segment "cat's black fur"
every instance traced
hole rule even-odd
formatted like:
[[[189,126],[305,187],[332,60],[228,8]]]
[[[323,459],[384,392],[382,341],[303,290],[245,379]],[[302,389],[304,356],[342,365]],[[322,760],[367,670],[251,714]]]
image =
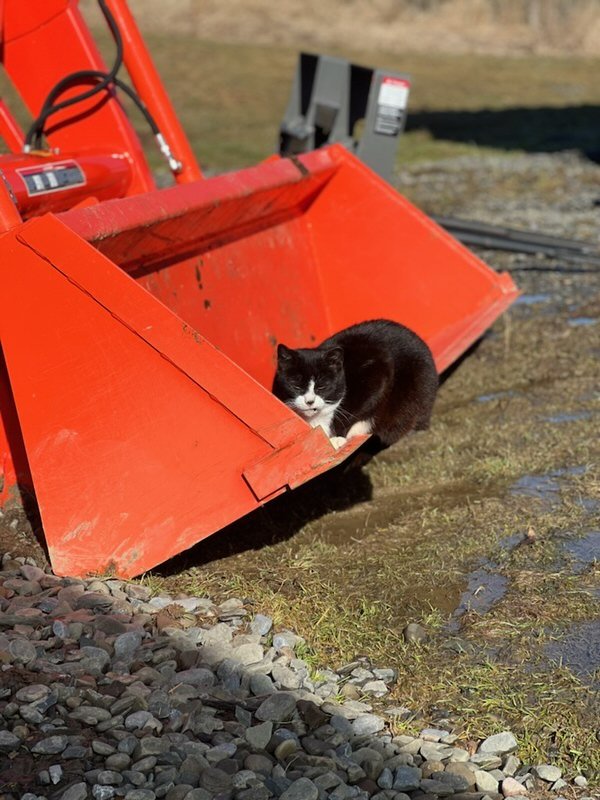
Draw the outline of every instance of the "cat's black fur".
[[[292,350],[280,344],[278,348],[278,364],[273,386],[274,395],[288,404],[311,424],[318,424],[309,415],[317,413],[307,406],[304,399],[298,400],[300,394],[314,381],[314,394],[327,403],[341,401],[333,413],[328,433],[332,437],[345,437],[354,424],[360,421],[371,421],[371,432],[385,448],[412,431],[428,428],[439,381],[431,351],[425,342],[409,328],[388,320],[372,320],[354,325],[333,335],[316,348]],[[297,408],[296,402],[302,402],[302,408]]]

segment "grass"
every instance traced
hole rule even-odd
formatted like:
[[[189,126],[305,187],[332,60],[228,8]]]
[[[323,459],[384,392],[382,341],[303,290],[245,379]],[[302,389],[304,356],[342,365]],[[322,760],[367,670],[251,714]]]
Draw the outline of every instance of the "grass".
[[[483,56],[372,52],[333,47],[329,52],[355,62],[410,73],[412,82],[407,133],[402,136],[397,165],[466,154],[536,149],[550,151],[567,148],[597,148],[600,90],[594,78],[598,68],[598,58],[516,58]],[[297,48],[202,41],[182,34],[160,35],[149,32],[145,38],[176,110],[202,166],[212,172],[253,165],[277,150],[279,126],[288,100],[298,52]],[[130,112],[142,137],[154,167],[164,167],[146,127],[135,110]],[[96,35],[107,61],[112,61],[113,44],[102,31]],[[4,81],[0,88],[11,106],[16,100]],[[18,115],[23,123],[26,116],[21,108]]]
[[[445,716],[455,723],[464,743],[510,727],[518,737],[520,758],[529,763],[554,762],[570,777],[582,771],[592,781],[600,775],[600,760],[594,736],[598,701],[588,682],[546,657],[546,647],[565,633],[598,616],[595,592],[600,582],[599,565],[591,563],[577,575],[563,547],[564,538],[594,527],[594,514],[580,500],[600,496],[594,453],[600,434],[598,416],[561,425],[538,424],[539,418],[567,407],[593,408],[592,398],[594,337],[583,346],[578,330],[564,326],[564,335],[554,341],[537,330],[539,319],[513,316],[511,355],[507,359],[503,335],[491,336],[442,388],[431,432],[405,440],[365,468],[374,500],[362,496],[364,485],[350,476],[330,476],[316,488],[311,485],[227,531],[220,543],[218,535],[164,576],[151,575],[152,587],[222,598],[251,597],[256,608],[273,616],[276,629],[291,628],[306,639],[300,652],[315,676],[323,666],[338,666],[365,654],[378,666],[393,666],[399,675],[391,701],[410,708],[415,717],[395,727],[414,731]],[[452,614],[466,585],[466,574],[483,563],[491,574],[506,578],[507,590],[485,615],[468,610],[458,621]],[[524,474],[552,476],[559,468],[580,466],[586,470],[562,473],[554,493],[538,499],[510,492],[509,487]],[[402,631],[410,621],[418,621],[428,629],[429,640],[416,648],[405,643]],[[311,519],[303,513],[324,492],[334,512]],[[498,401],[473,402],[485,386],[486,391],[512,392]],[[347,491],[356,502],[345,502]]]
[[[408,72],[413,77],[408,130],[402,137],[398,163],[485,151],[504,152],[515,149],[530,149],[537,142],[545,142],[541,149],[555,149],[548,140],[548,116],[552,117],[561,135],[572,135],[574,148],[589,140],[594,145],[600,91],[593,77],[599,62],[588,59],[537,59],[358,52],[339,50],[332,52],[360,63]],[[177,45],[187,54],[185,59],[173,59],[173,40],[151,34],[147,41],[185,128],[203,165],[211,169],[226,169],[253,164],[276,150],[278,129],[287,103],[298,52],[288,48],[225,44],[177,38]],[[515,141],[515,120],[525,122],[518,133],[523,142]],[[495,112],[485,119],[478,115],[482,108]],[[444,118],[430,116],[434,112],[452,112]],[[574,107],[567,113],[564,106]]]

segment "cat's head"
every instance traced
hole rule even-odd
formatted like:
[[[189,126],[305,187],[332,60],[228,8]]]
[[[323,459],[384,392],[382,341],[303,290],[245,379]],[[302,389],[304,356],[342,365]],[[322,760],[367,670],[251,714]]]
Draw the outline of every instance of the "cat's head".
[[[277,354],[277,369],[273,389],[276,396],[309,422],[327,409],[334,410],[343,398],[346,386],[343,365],[343,350],[339,347],[303,349],[293,350],[279,343]]]

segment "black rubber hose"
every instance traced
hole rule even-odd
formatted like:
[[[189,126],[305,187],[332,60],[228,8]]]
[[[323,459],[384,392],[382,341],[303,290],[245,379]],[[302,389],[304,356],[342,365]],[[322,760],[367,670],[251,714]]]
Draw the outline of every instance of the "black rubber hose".
[[[78,71],[67,76],[57,83],[50,91],[45,100],[40,113],[30,127],[26,135],[25,143],[29,149],[34,141],[36,148],[40,146],[46,122],[50,116],[63,109],[96,95],[111,84],[116,82],[116,76],[122,64],[123,58],[123,43],[120,31],[112,14],[108,8],[104,0],[98,0],[100,6],[115,40],[116,48],[116,54],[113,66],[109,72],[103,72],[88,70]],[[60,103],[55,104],[56,98],[67,88],[75,83],[101,79],[92,88]]]

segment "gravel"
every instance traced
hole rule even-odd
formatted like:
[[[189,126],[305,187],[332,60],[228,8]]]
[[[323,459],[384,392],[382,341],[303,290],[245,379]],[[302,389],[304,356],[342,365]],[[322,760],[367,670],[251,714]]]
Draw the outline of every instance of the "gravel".
[[[272,620],[265,615],[251,615],[241,601],[234,598],[219,607],[207,598],[150,597],[146,587],[112,579],[106,582],[58,578],[19,558],[3,555],[0,578],[0,751],[3,767],[0,788],[1,799],[102,800],[270,800],[347,800],[415,800],[419,797],[475,799],[475,789],[493,799],[525,797],[536,781],[554,791],[566,784],[553,764],[523,765],[513,752],[519,745],[510,730],[489,736],[473,754],[456,744],[457,733],[443,728],[424,728],[420,736],[394,735],[385,713],[377,713],[368,702],[348,699],[338,704],[339,688],[353,680],[364,687],[374,678],[389,690],[396,672],[362,662],[319,671],[318,680],[294,650],[303,640],[291,631],[273,632]],[[181,608],[169,616],[170,625],[161,626],[160,612]],[[215,645],[227,645],[227,655],[215,656]],[[290,674],[296,677],[297,688],[289,690]]]

